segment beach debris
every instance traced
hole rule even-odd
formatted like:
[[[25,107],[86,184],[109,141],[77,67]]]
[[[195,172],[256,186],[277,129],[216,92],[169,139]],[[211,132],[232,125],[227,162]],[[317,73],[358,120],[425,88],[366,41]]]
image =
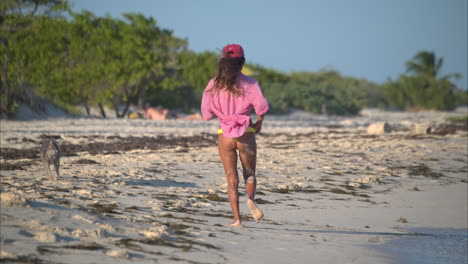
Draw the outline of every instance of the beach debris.
[[[384,177],[378,176],[368,176],[361,180],[360,181],[361,183],[368,184],[383,184],[384,182]]]
[[[92,251],[96,250],[101,250],[105,249],[105,247],[95,242],[83,242],[85,243],[77,244],[72,244],[61,246],[46,246],[42,248],[62,248],[67,249],[84,250],[88,250]]]
[[[113,257],[125,259],[129,259],[130,257],[130,256],[127,250],[122,249],[120,250],[108,250],[106,253],[106,255]]]
[[[373,123],[368,126],[367,130],[367,134],[372,135],[381,135],[386,134],[391,132],[391,126],[386,122],[376,122],[378,123]]]
[[[408,221],[406,218],[402,217],[401,217],[396,221],[402,223],[407,223]]]
[[[110,236],[110,235],[105,229],[101,228],[96,228],[98,229],[84,230],[78,229],[71,232],[71,234],[73,237],[80,238],[88,237],[95,238],[106,238]]]
[[[96,230],[90,230],[89,232],[89,236],[99,238],[106,238],[110,236],[110,235],[105,229],[101,228],[97,228]]]
[[[54,243],[58,242],[58,238],[56,234],[51,232],[41,231],[40,231],[35,234],[34,239],[36,239],[38,241],[46,243]]]
[[[295,182],[287,184],[282,184],[278,185],[276,191],[286,193],[290,191],[293,192],[307,192],[311,190],[312,186],[309,185],[309,184],[302,182]]]
[[[47,139],[42,141],[42,146],[40,152],[42,160],[44,167],[48,174],[50,180],[58,180],[59,175],[60,161],[60,150],[58,145],[56,141],[52,139]],[[54,168],[53,173],[50,168],[51,164]]]
[[[259,198],[255,198],[255,203],[258,204],[275,204],[274,202],[270,202],[270,201]]]
[[[92,204],[89,204],[88,207],[90,212],[99,214],[112,213],[118,213],[114,210],[116,210],[118,206],[117,203],[109,203],[105,204],[101,203],[96,203]]]
[[[71,163],[74,164],[98,164],[100,163],[93,160],[89,159],[81,159],[77,160]]]
[[[2,205],[7,206],[24,206],[28,204],[28,200],[24,197],[21,195],[15,193],[9,192],[5,192],[0,194],[0,201]]]
[[[72,193],[85,197],[91,197],[93,196],[90,190],[86,189],[79,189],[75,190],[72,190]]]
[[[397,222],[402,223],[408,223],[408,219],[405,218],[400,216],[401,217],[397,219]]]
[[[466,132],[466,127],[461,126],[463,125],[449,124],[442,124],[438,126],[432,131],[431,130],[431,134],[434,134],[444,136],[448,134],[454,134],[458,131],[456,130],[465,130]]]
[[[432,129],[429,125],[425,124],[415,124],[413,128],[413,133],[416,134],[420,134],[424,135],[431,134]]]
[[[0,251],[0,260],[4,260],[2,261],[9,260],[14,260],[18,259],[18,256],[16,254],[9,252],[5,251],[1,250],[3,251]]]
[[[216,202],[227,202],[227,200],[221,197],[216,193],[210,193],[205,196],[205,199]]]
[[[191,203],[190,199],[186,199],[184,200],[179,200],[173,203],[173,206],[176,207],[192,207],[192,201]]]
[[[139,231],[138,233],[146,237],[147,238],[159,238],[167,233],[167,227],[163,225],[157,227],[153,227],[149,229],[144,229]]]
[[[331,187],[330,192],[337,194],[351,194],[351,192],[346,192],[346,191],[339,188],[332,188]]]
[[[418,176],[422,176],[427,177],[433,179],[438,179],[443,177],[445,176],[441,173],[435,172],[429,167],[425,164],[421,163],[413,166],[408,167],[409,170],[411,175]]]
[[[355,188],[363,188],[368,187],[363,184],[364,183],[358,182],[345,182],[347,185],[348,186]]]
[[[0,170],[3,171],[21,170],[25,170],[24,166],[30,166],[34,163],[33,162],[27,161],[23,161],[21,162],[14,163],[2,162],[0,164]]]

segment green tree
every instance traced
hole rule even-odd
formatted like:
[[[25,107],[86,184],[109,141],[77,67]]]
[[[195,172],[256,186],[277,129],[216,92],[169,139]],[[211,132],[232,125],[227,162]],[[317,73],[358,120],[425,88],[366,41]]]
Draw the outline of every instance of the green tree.
[[[82,104],[89,115],[90,102],[98,98],[100,90],[94,87],[102,80],[102,64],[98,60],[96,47],[99,43],[96,32],[97,17],[88,12],[81,14],[73,14],[73,23],[63,18],[51,18],[45,17],[34,22],[32,33],[22,42],[24,53],[32,58],[26,68],[28,81],[35,85],[35,92],[43,97],[50,99],[57,104],[64,106]]]
[[[172,31],[159,28],[153,18],[144,16],[140,14],[124,14],[124,19],[115,19],[111,17],[97,17],[90,12],[84,11],[80,13],[72,13],[70,21],[60,18],[43,17],[34,21],[31,32],[17,45],[21,54],[29,58],[23,68],[25,72],[25,78],[36,87],[36,92],[42,96],[46,97],[63,106],[82,104],[89,115],[91,105],[98,105],[103,116],[106,116],[103,105],[112,107],[119,118],[125,116],[131,103],[138,101],[144,101],[147,91],[156,87],[155,83],[161,83],[170,76],[177,63],[177,56],[186,46],[186,41],[173,36]]]
[[[24,87],[27,86],[25,75],[24,66],[28,64],[31,57],[27,56],[21,48],[20,44],[31,32],[31,26],[34,21],[39,18],[56,16],[62,12],[68,10],[68,4],[67,0],[4,0],[0,2],[0,65],[1,69],[0,98],[0,109],[1,115],[7,118],[13,117],[18,105],[18,100],[24,100]]]
[[[403,74],[396,81],[388,80],[384,86],[387,92],[387,99],[392,106],[399,108],[419,107],[425,109],[448,110],[453,110],[457,105],[457,98],[456,100],[457,88],[449,79],[456,78],[460,78],[462,74],[456,73],[449,74],[439,77],[443,62],[443,58],[437,58],[433,52],[421,51],[416,54],[413,59],[406,62],[408,75]]]
[[[413,59],[406,62],[407,70],[408,73],[411,73],[417,76],[424,76],[428,78],[438,79],[445,80],[452,78],[458,79],[462,77],[460,73],[454,73],[443,76],[440,78],[437,77],[440,75],[440,71],[443,65],[443,57],[437,59],[434,52],[424,51],[419,51],[413,58]]]
[[[217,64],[219,57],[213,52],[206,51],[201,53],[197,53],[187,50],[180,53],[178,58],[179,58],[178,64],[180,68],[176,72],[175,76],[180,82],[177,89],[182,97],[186,99],[182,102],[182,106],[185,111],[189,111],[195,106],[199,106],[201,102],[201,96],[209,80],[215,76],[217,69]]]
[[[150,83],[155,81],[160,82],[167,76],[170,69],[170,65],[176,61],[176,55],[178,51],[186,46],[186,41],[177,38],[172,35],[172,31],[168,30],[162,30],[156,25],[156,21],[152,17],[147,18],[140,14],[124,14],[126,21],[118,20],[114,20],[106,17],[102,32],[110,36],[110,42],[106,42],[104,49],[104,57],[107,64],[105,73],[108,77],[109,88],[112,89],[113,96],[111,103],[118,117],[124,117],[131,103],[132,98],[144,98]],[[122,104],[124,107],[122,111],[119,108]]]

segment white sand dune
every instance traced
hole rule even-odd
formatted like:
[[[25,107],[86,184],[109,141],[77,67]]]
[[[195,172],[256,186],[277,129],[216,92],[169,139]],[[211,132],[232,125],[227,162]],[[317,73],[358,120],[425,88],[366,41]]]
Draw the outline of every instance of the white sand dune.
[[[326,117],[297,112],[287,116],[267,117],[262,135],[258,135],[259,154],[257,167],[258,185],[257,204],[264,213],[264,221],[256,223],[250,215],[244,190],[241,183],[241,213],[244,218],[243,228],[229,227],[231,213],[227,199],[225,179],[215,143],[206,145],[180,143],[159,149],[134,149],[102,153],[79,152],[74,156],[64,156],[61,160],[61,179],[57,182],[50,182],[38,158],[14,160],[1,158],[2,164],[22,165],[23,170],[1,169],[1,192],[0,259],[7,261],[59,263],[342,263],[390,263],[389,259],[367,246],[384,243],[414,227],[451,228],[467,229],[467,170],[467,131],[444,135],[413,135],[409,127],[418,123],[437,125],[444,123],[447,116],[464,116],[467,112],[443,112],[395,113],[367,110],[358,117]],[[132,137],[158,140],[157,136],[174,138],[213,134],[217,127],[217,122],[167,120],[161,121],[84,118],[63,118],[35,121],[1,121],[1,148],[31,149],[38,148],[41,134],[60,136],[57,142],[85,146],[92,143],[118,143],[124,138]],[[370,123],[386,121],[398,130],[381,136],[368,136],[365,129]]]

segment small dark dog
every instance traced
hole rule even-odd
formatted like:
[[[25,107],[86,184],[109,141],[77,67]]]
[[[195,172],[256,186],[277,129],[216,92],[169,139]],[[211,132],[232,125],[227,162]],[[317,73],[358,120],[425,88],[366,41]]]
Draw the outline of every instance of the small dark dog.
[[[48,173],[50,180],[57,180],[59,176],[60,158],[60,150],[58,145],[56,141],[52,139],[47,139],[42,141],[42,145],[41,150],[40,152],[43,163],[45,169]],[[50,166],[53,165],[54,167],[54,172],[51,171]]]

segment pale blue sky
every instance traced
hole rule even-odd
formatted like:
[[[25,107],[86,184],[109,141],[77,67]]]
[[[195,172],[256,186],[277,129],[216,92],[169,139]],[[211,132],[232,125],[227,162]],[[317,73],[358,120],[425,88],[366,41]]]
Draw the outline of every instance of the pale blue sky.
[[[425,50],[436,52],[436,56],[445,58],[441,74],[460,72],[464,77],[455,83],[465,90],[468,86],[468,41],[467,0],[289,0],[285,1],[265,0],[241,0],[235,1],[209,0],[71,0],[73,10],[78,11],[86,9],[100,16],[108,14],[116,18],[125,12],[138,12],[156,19],[160,27],[173,30],[175,36],[188,39],[190,49],[199,52],[207,50],[218,51],[226,44],[239,43],[244,47],[247,61],[288,73],[294,71],[317,71],[324,68],[336,69],[343,75],[363,78],[380,83],[384,82],[388,77],[395,79],[406,70],[405,62],[413,57],[418,51]]]

